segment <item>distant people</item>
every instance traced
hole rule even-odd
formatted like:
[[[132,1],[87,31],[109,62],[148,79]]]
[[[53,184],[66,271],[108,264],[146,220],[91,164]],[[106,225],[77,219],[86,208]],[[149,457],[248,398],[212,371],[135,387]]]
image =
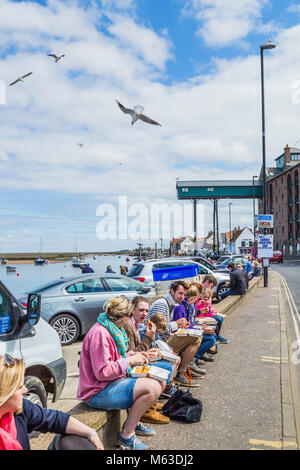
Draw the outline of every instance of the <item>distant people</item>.
[[[251,274],[251,280],[254,277],[260,277],[262,274],[262,267],[256,259],[253,263],[253,270]]]
[[[250,256],[249,255],[248,260],[246,264],[244,269],[246,274],[249,275],[251,271],[252,267],[252,257]]]
[[[111,273],[115,274],[115,271],[113,271],[111,265],[108,265],[106,269],[106,272],[104,273]]]
[[[128,271],[128,268],[126,266],[122,265],[120,265],[120,274],[126,276]]]
[[[229,290],[220,294],[219,293],[220,300],[222,300],[228,296],[231,295],[242,295],[246,293],[247,289],[247,283],[244,275],[236,266],[233,262],[228,263],[228,268],[230,272],[230,282],[226,281],[228,282],[225,284],[229,284]]]
[[[44,408],[24,398],[28,391],[24,384],[25,365],[22,359],[14,358],[8,354],[0,355],[0,450],[30,450],[29,432],[38,431],[42,433],[57,433],[50,445],[49,450],[103,450],[103,446],[96,431],[87,426],[68,414],[60,411]]]
[[[94,273],[94,270],[88,265],[90,264],[85,264],[87,265],[80,265],[80,268],[82,272],[82,274],[89,273]]]
[[[248,274],[244,271],[242,264],[239,263],[238,262],[237,267],[243,274],[246,280],[247,285],[247,289],[248,291],[249,283],[249,278]]]

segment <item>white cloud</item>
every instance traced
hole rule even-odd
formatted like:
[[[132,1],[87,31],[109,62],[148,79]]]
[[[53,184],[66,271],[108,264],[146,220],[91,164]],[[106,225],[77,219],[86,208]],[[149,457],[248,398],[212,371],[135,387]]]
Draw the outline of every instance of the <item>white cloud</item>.
[[[29,2],[17,3],[4,0],[3,5],[4,14],[0,18],[0,36],[8,47],[13,43],[15,48],[5,55],[0,56],[1,79],[8,83],[22,73],[35,72],[25,80],[7,89],[7,104],[0,107],[1,124],[0,131],[1,149],[0,154],[1,178],[0,187],[4,190],[52,191],[54,199],[57,192],[95,195],[95,214],[98,198],[113,202],[120,195],[127,195],[130,202],[141,202],[147,204],[159,199],[171,204],[176,200],[175,179],[249,179],[258,172],[261,164],[261,134],[260,67],[258,54],[227,60],[214,59],[214,72],[190,81],[168,84],[159,82],[166,63],[171,58],[171,44],[148,27],[142,26],[125,14],[123,25],[120,16],[110,16],[110,35],[105,35],[101,9],[95,16],[93,8],[83,10],[74,4],[72,8],[52,2],[48,8]],[[270,165],[286,144],[295,142],[300,136],[298,126],[299,107],[292,103],[292,82],[300,79],[297,61],[300,25],[280,32],[278,36],[279,47],[265,54],[267,158]],[[131,127],[130,117],[118,110],[115,98],[129,107],[139,103],[145,107],[145,113],[162,124],[162,128],[151,127],[140,121]],[[58,65],[46,55],[50,50],[67,55]],[[83,151],[76,144],[82,141],[87,144]],[[245,217],[244,211],[240,209],[240,218]],[[249,224],[253,218],[249,212]],[[66,20],[70,13],[70,23]]]
[[[207,44],[211,46],[226,46],[237,40],[245,38],[252,30],[257,28],[260,22],[262,9],[269,0],[226,0],[226,2],[223,0],[188,0],[184,6],[183,13],[187,15],[192,15],[200,24],[197,34],[202,36]]]

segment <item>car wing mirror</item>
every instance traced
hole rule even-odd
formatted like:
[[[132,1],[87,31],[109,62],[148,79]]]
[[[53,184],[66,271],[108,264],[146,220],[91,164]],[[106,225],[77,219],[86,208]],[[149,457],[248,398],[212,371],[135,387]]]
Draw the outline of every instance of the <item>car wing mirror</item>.
[[[40,318],[41,304],[41,295],[37,294],[30,294],[28,295],[27,306],[27,319],[30,326],[35,326],[38,322]]]

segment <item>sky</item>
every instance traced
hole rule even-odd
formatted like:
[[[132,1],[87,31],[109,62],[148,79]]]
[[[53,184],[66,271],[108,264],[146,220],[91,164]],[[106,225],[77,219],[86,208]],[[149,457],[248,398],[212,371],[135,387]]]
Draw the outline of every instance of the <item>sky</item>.
[[[267,164],[271,167],[286,145],[296,146],[299,140],[300,82],[299,60],[300,26],[300,3],[292,0],[68,0],[24,1],[0,0],[0,221],[0,251],[5,252],[38,252],[42,240],[42,251],[106,251],[136,247],[139,242],[153,246],[155,241],[150,234],[151,219],[148,238],[140,227],[150,215],[154,204],[164,204],[170,208],[176,203],[176,180],[243,180],[259,174],[262,160],[261,137],[260,45],[272,38],[277,47],[265,53],[264,67],[265,75],[266,135]],[[228,203],[232,202],[231,210],[232,226],[252,226],[252,201],[224,200],[219,203],[220,232],[229,230]],[[123,114],[117,106],[116,99],[129,108],[139,104],[145,108],[144,113],[163,126],[151,126],[141,121],[132,126],[129,115]],[[206,201],[200,211],[198,235],[206,234],[212,225],[212,202]],[[119,229],[120,219],[124,220],[124,207],[120,209],[119,198],[127,198],[127,235]],[[9,86],[17,77],[34,72],[22,82]],[[56,64],[49,53],[66,55]]]

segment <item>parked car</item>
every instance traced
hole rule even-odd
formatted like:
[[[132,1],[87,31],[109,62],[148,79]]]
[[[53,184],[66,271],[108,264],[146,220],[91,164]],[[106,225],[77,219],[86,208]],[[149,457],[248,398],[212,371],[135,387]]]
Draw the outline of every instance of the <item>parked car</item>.
[[[188,257],[186,256],[181,259],[187,259],[191,260],[196,261],[196,262],[201,264],[209,269],[214,270],[214,265],[207,260],[207,259],[200,256],[194,256]]]
[[[214,261],[217,261],[221,256],[226,255],[230,255],[230,252],[226,250],[219,250],[219,254],[217,251],[213,251],[208,254],[209,258]]]
[[[52,393],[52,402],[56,401],[60,396],[66,380],[66,363],[63,357],[61,345],[57,334],[44,320],[40,318],[41,304],[41,296],[38,294],[29,294],[26,300],[26,310],[17,300],[0,280],[0,355],[6,353],[16,358],[23,358],[25,365],[25,385],[28,391],[25,397],[33,402],[45,407],[47,406],[47,395]]]
[[[124,295],[130,300],[137,295],[152,295],[156,292],[149,286],[145,285],[140,282],[121,275],[111,274],[87,274],[55,280],[33,290],[33,292],[41,295],[41,317],[50,324],[58,334],[62,345],[69,345],[76,341],[80,335],[86,334],[96,321],[99,314],[103,312],[105,302],[112,297]],[[26,294],[18,300],[24,305],[26,299]]]
[[[273,257],[268,261],[272,262],[283,263],[283,256],[281,251],[275,251],[273,253]]]
[[[220,265],[221,264],[225,261],[229,259],[230,258],[232,259],[244,257],[241,255],[224,255],[220,257],[216,262],[216,266]]]
[[[219,272],[229,272],[228,265],[231,261],[232,262],[235,264],[242,264],[242,265],[244,269],[249,258],[240,257],[236,257],[238,258],[229,258],[222,263],[218,265],[215,266],[215,270],[214,273]]]
[[[127,276],[133,278],[153,287],[155,286],[153,278],[153,270],[159,269],[184,266],[192,264],[198,265],[200,275],[205,275],[209,274],[214,276],[217,280],[218,284],[214,290],[214,295],[217,299],[219,294],[228,290],[226,282],[230,280],[230,277],[228,273],[225,274],[214,271],[199,263],[188,258],[184,259],[179,257],[173,257],[169,258],[148,260],[143,262],[138,262],[134,263],[127,274]]]

